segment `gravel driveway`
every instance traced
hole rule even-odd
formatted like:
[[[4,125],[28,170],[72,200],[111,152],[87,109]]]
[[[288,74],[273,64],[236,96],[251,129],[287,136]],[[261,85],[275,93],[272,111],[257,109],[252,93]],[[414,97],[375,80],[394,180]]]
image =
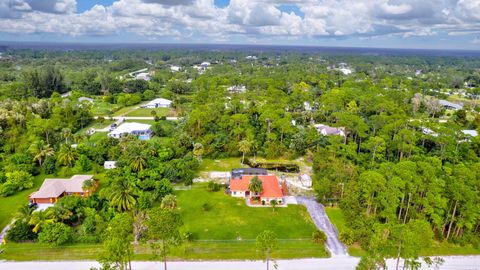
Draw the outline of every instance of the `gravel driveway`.
[[[298,204],[305,205],[313,221],[317,228],[325,233],[327,237],[327,247],[330,252],[332,257],[337,256],[348,256],[345,246],[339,240],[337,232],[334,227],[329,220],[324,208],[323,205],[319,204],[314,198],[306,197],[296,197]]]

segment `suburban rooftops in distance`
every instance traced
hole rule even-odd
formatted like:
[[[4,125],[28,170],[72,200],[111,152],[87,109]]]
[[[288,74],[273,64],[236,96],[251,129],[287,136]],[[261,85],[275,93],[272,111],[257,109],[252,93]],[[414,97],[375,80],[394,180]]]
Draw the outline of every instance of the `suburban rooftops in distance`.
[[[232,179],[236,179],[240,178],[244,175],[268,175],[268,171],[266,169],[262,168],[239,168],[235,169],[232,169],[231,173],[231,177]]]

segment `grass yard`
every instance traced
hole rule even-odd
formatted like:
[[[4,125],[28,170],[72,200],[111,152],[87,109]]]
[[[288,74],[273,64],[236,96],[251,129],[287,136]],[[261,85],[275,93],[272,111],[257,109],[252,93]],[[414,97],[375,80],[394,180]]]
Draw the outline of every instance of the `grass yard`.
[[[71,260],[73,256],[77,260],[96,260],[103,249],[102,244],[76,244],[63,246],[54,248],[36,243],[9,243],[4,247],[4,251],[0,256],[0,260],[29,261],[37,260],[48,261]],[[172,248],[171,256],[169,254],[169,260],[223,260],[262,259],[261,254],[256,251],[256,245],[254,241],[232,241],[228,242],[208,241],[196,241],[192,242],[187,242],[177,247]],[[318,257],[327,257],[328,255],[317,245],[312,244],[311,241],[294,241],[280,240],[278,244],[278,249],[272,252],[272,257],[277,258],[288,259]],[[140,245],[135,248],[134,260],[140,260],[144,261],[153,260],[159,260],[152,257],[151,251],[148,245]]]
[[[18,208],[23,205],[28,204],[28,196],[33,192],[37,190],[43,182],[46,176],[42,174],[34,177],[34,184],[33,188],[19,192],[11,196],[5,197],[0,197],[0,231],[7,225],[8,225],[15,214]]]
[[[324,246],[312,243],[311,236],[315,228],[304,206],[292,205],[286,208],[277,208],[274,213],[271,208],[251,208],[246,206],[243,200],[230,197],[222,192],[208,192],[203,183],[185,191],[176,191],[178,205],[184,224],[181,231],[187,231],[193,234],[195,240],[191,242],[185,242],[181,245],[172,249],[170,260],[241,260],[262,259],[261,254],[257,252],[255,239],[258,234],[266,229],[274,231],[279,239],[278,248],[272,252],[272,257],[278,259],[287,259],[321,257],[328,257],[329,255]],[[0,259],[21,261],[36,260],[70,260],[74,258],[78,260],[95,260],[102,250],[102,244],[74,244],[54,248],[36,243],[8,243],[0,255]],[[135,247],[135,260],[153,260],[148,244]],[[241,239],[237,240],[240,235]]]
[[[230,171],[235,168],[247,167],[249,166],[243,165],[241,163],[241,157],[237,157],[239,158],[235,158],[213,159],[203,159],[199,169],[201,171]]]
[[[171,110],[169,109],[171,108],[157,108],[153,109],[145,108],[138,108],[138,109],[131,111],[124,115],[124,116],[129,117],[152,117],[152,112],[154,111],[158,117],[167,116],[168,116]]]
[[[346,224],[345,218],[341,209],[337,207],[325,207],[325,210],[331,222],[337,229],[339,233],[343,232],[346,228],[345,222]]]
[[[205,189],[205,185],[198,185],[187,191],[176,191],[179,209],[185,223],[185,230],[193,234],[195,240],[234,240],[240,237],[243,239],[255,239],[258,234],[264,230],[270,230],[274,231],[279,239],[311,239],[312,234],[316,229],[309,215],[304,206],[297,205],[293,205],[283,208],[276,208],[274,213],[270,207],[264,208],[254,208],[246,206],[243,199],[234,198],[224,194],[223,190],[218,192],[209,192]]]

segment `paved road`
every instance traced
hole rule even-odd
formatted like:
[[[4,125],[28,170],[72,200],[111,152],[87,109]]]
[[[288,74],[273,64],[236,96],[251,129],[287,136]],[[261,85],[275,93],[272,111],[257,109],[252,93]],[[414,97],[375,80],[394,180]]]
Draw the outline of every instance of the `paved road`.
[[[117,120],[122,120],[120,119],[129,120],[153,120],[156,118],[152,117],[138,117],[120,116],[113,116],[112,119]],[[173,121],[179,120],[181,118],[179,117],[166,117],[166,120]],[[110,117],[107,116],[108,117],[103,117],[106,119],[110,119]],[[99,116],[94,116],[94,119],[97,119],[98,117]]]
[[[349,257],[334,257],[326,259],[310,259],[288,260],[282,260],[278,261],[278,270],[329,270],[333,269],[338,270],[354,270],[359,261],[359,258]],[[167,269],[174,270],[237,270],[265,270],[265,263],[258,261],[207,261],[199,262],[170,262]],[[88,270],[92,267],[98,267],[97,263],[93,261],[75,261],[53,262],[46,262],[37,261],[33,262],[0,262],[0,270],[23,270],[27,269],[44,270]],[[480,270],[480,256],[451,256],[449,257],[444,257],[445,263],[437,269],[443,270]],[[148,270],[163,269],[163,264],[160,262],[132,262],[133,270]],[[395,260],[389,260],[387,263],[388,269],[395,269]],[[435,268],[429,268],[423,264],[420,270],[431,270]],[[404,267],[401,263],[400,268]]]
[[[297,197],[298,204],[305,205],[317,228],[325,233],[327,237],[327,247],[330,252],[332,257],[339,256],[348,256],[346,248],[340,241],[337,233],[334,227],[329,220],[324,208],[323,205],[319,204],[314,198],[306,197]]]

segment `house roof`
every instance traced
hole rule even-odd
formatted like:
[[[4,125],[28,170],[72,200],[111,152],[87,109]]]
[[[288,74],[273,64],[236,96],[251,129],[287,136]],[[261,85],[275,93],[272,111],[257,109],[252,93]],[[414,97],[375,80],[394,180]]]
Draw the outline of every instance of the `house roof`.
[[[262,183],[263,187],[263,191],[260,195],[260,197],[273,198],[283,197],[283,193],[276,176],[274,175],[259,175],[257,176]],[[239,191],[248,191],[249,184],[254,175],[245,175],[238,179],[234,179],[230,181],[230,190]]]
[[[444,100],[439,100],[439,103],[443,106],[451,107],[457,110],[459,110],[463,108],[463,105],[454,103]]]
[[[119,135],[127,133],[131,133],[135,131],[145,131],[150,130],[151,126],[152,125],[147,124],[137,123],[133,123],[127,122],[129,123],[123,123],[114,130],[107,135]]]
[[[161,98],[157,98],[153,100],[152,100],[145,105],[149,105],[164,104],[166,104],[170,105],[172,102],[172,101],[167,99]]]
[[[71,193],[80,192],[84,192],[83,187],[84,182],[93,178],[93,175],[75,175],[69,179],[45,179],[42,185],[39,190],[31,194],[30,198],[56,198],[65,192],[73,192]]]
[[[468,135],[472,137],[476,137],[478,136],[478,132],[475,130],[462,130],[462,132],[466,135]]]
[[[322,124],[315,124],[314,126],[317,131],[325,134],[326,135],[342,135],[344,128],[340,127],[341,128],[332,127]]]
[[[244,175],[268,175],[268,171],[266,169],[262,168],[235,168],[237,169],[232,169],[231,173],[231,177],[234,178],[240,178]]]

